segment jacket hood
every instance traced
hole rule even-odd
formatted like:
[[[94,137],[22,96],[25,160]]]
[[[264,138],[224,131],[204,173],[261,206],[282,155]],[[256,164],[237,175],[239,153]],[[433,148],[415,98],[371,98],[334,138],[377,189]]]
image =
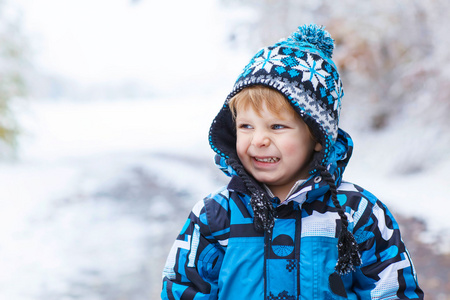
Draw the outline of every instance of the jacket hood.
[[[353,149],[353,141],[349,134],[343,130],[339,128],[338,131],[338,135],[335,143],[331,149],[330,157],[328,166],[328,170],[330,174],[332,174],[335,180],[336,186],[339,186],[342,180],[344,172],[352,155]]]

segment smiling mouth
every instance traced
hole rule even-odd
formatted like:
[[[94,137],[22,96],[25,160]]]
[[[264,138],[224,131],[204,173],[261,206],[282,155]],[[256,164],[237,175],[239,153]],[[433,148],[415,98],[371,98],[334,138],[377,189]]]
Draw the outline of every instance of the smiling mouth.
[[[279,161],[281,159],[276,157],[260,158],[254,157],[255,160],[259,162],[270,163],[275,163]]]

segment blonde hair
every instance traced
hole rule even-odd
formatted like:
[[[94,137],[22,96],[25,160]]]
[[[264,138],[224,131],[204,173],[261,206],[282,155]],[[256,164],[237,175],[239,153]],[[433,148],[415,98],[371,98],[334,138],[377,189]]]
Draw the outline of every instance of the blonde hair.
[[[260,112],[264,104],[266,104],[267,109],[273,114],[281,119],[281,111],[287,112],[296,118],[300,118],[300,117],[282,94],[275,90],[261,85],[257,85],[245,88],[233,97],[230,100],[228,104],[234,119],[236,118],[238,111],[247,109],[250,107],[260,116],[261,116]]]
[[[264,104],[265,104],[267,109],[278,118],[282,119],[281,112],[285,112],[297,119],[303,122],[305,122],[289,103],[287,99],[282,94],[275,90],[261,85],[256,85],[245,88],[233,97],[232,97],[228,103],[228,104],[234,120],[236,118],[238,111],[248,109],[250,106],[261,118],[261,111]],[[318,142],[318,139],[313,134],[308,125],[310,135],[314,141]]]

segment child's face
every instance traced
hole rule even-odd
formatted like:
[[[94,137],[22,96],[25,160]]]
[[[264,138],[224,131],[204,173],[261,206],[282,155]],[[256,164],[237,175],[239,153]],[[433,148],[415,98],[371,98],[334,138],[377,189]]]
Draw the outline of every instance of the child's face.
[[[288,193],[297,180],[308,178],[309,166],[314,151],[320,151],[321,145],[313,140],[308,127],[301,119],[291,115],[287,112],[283,111],[278,117],[269,111],[265,104],[260,112],[260,116],[250,107],[243,109],[237,111],[236,119],[237,137],[236,147],[238,156],[246,170],[258,181],[266,184],[274,194],[284,200],[284,196]]]

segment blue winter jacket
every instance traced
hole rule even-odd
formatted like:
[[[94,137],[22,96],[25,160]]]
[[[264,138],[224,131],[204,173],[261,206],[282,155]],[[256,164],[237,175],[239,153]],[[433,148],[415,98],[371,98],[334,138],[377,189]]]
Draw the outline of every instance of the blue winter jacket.
[[[353,234],[359,246],[362,263],[354,272],[340,276],[334,270],[338,256],[337,243],[341,220],[331,200],[327,183],[318,176],[312,176],[281,204],[277,198],[272,199],[276,214],[275,224],[272,233],[257,232],[254,227],[250,198],[244,184],[224,158],[217,156],[216,163],[231,179],[228,185],[196,204],[171,250],[164,269],[162,299],[221,299],[234,300],[347,299],[423,299],[423,294],[417,283],[415,271],[409,255],[401,239],[398,225],[385,205],[365,189],[351,183],[342,181],[342,175],[352,152],[352,139],[340,129],[329,171],[335,178],[338,189],[338,199],[349,220],[349,229]]]

